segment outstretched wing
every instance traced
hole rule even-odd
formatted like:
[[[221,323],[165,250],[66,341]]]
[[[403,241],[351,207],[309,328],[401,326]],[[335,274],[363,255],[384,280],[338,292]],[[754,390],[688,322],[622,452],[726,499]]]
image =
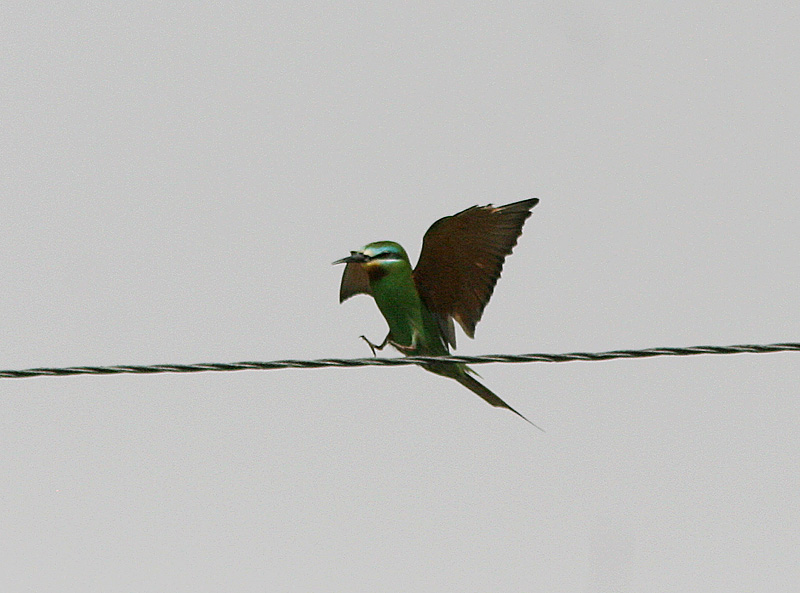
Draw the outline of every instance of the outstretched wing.
[[[453,319],[459,323],[469,337],[474,337],[474,330],[500,276],[505,258],[516,244],[524,223],[539,200],[534,198],[499,207],[487,206],[474,206],[454,215],[440,219],[429,228],[424,237],[419,261],[413,273],[417,288],[423,301],[436,317],[443,335],[449,344],[455,348],[455,335]]]
[[[367,272],[360,263],[347,263],[343,273],[340,288],[340,303],[357,294],[371,294]]]

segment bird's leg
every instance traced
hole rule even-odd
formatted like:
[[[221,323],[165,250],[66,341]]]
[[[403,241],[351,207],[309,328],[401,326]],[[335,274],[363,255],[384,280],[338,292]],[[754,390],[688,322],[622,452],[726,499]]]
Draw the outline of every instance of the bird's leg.
[[[418,346],[418,333],[415,331],[412,336],[412,343],[408,346],[402,345],[392,340],[389,340],[389,343],[398,350],[398,351],[407,356],[413,355],[416,353]],[[387,341],[389,338],[387,335]]]
[[[383,342],[379,346],[373,343],[363,335],[359,336],[367,343],[371,350],[374,357],[376,356],[376,350],[381,351],[387,344],[391,343],[395,345],[390,341],[391,331],[386,337]]]

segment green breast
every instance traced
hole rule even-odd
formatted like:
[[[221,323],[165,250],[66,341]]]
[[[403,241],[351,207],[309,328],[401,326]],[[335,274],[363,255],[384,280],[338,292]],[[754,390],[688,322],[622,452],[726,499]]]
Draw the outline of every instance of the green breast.
[[[440,355],[448,352],[434,318],[421,301],[412,277],[410,267],[406,265],[408,273],[399,273],[403,270],[393,270],[382,275],[370,275],[370,288],[380,310],[388,323],[393,341],[405,346],[410,346],[416,333],[417,355]]]

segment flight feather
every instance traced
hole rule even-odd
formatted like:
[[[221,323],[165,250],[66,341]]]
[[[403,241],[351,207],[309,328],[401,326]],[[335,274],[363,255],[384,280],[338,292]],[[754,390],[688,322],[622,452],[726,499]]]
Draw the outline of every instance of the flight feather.
[[[454,215],[442,218],[433,224],[425,234],[419,260],[413,274],[414,280],[421,298],[435,316],[448,343],[455,348],[454,320],[458,322],[468,336],[473,337],[475,328],[500,276],[504,261],[516,244],[524,223],[539,200],[534,198],[502,206],[474,206]]]

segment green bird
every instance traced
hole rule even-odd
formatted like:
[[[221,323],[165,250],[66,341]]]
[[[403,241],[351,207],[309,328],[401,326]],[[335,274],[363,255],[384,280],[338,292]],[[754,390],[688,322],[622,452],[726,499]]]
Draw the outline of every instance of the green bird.
[[[340,303],[357,294],[370,294],[388,323],[389,333],[381,344],[377,345],[362,336],[374,353],[390,344],[406,356],[433,356],[448,355],[450,347],[456,348],[454,319],[471,339],[500,275],[505,258],[516,244],[524,223],[539,200],[534,198],[502,206],[475,206],[436,221],[426,232],[417,266],[412,270],[408,256],[402,246],[392,241],[373,242],[333,264],[345,263],[340,289]],[[465,364],[432,363],[424,365],[425,370],[454,379],[494,406],[506,408],[536,426],[475,378],[476,373]]]

